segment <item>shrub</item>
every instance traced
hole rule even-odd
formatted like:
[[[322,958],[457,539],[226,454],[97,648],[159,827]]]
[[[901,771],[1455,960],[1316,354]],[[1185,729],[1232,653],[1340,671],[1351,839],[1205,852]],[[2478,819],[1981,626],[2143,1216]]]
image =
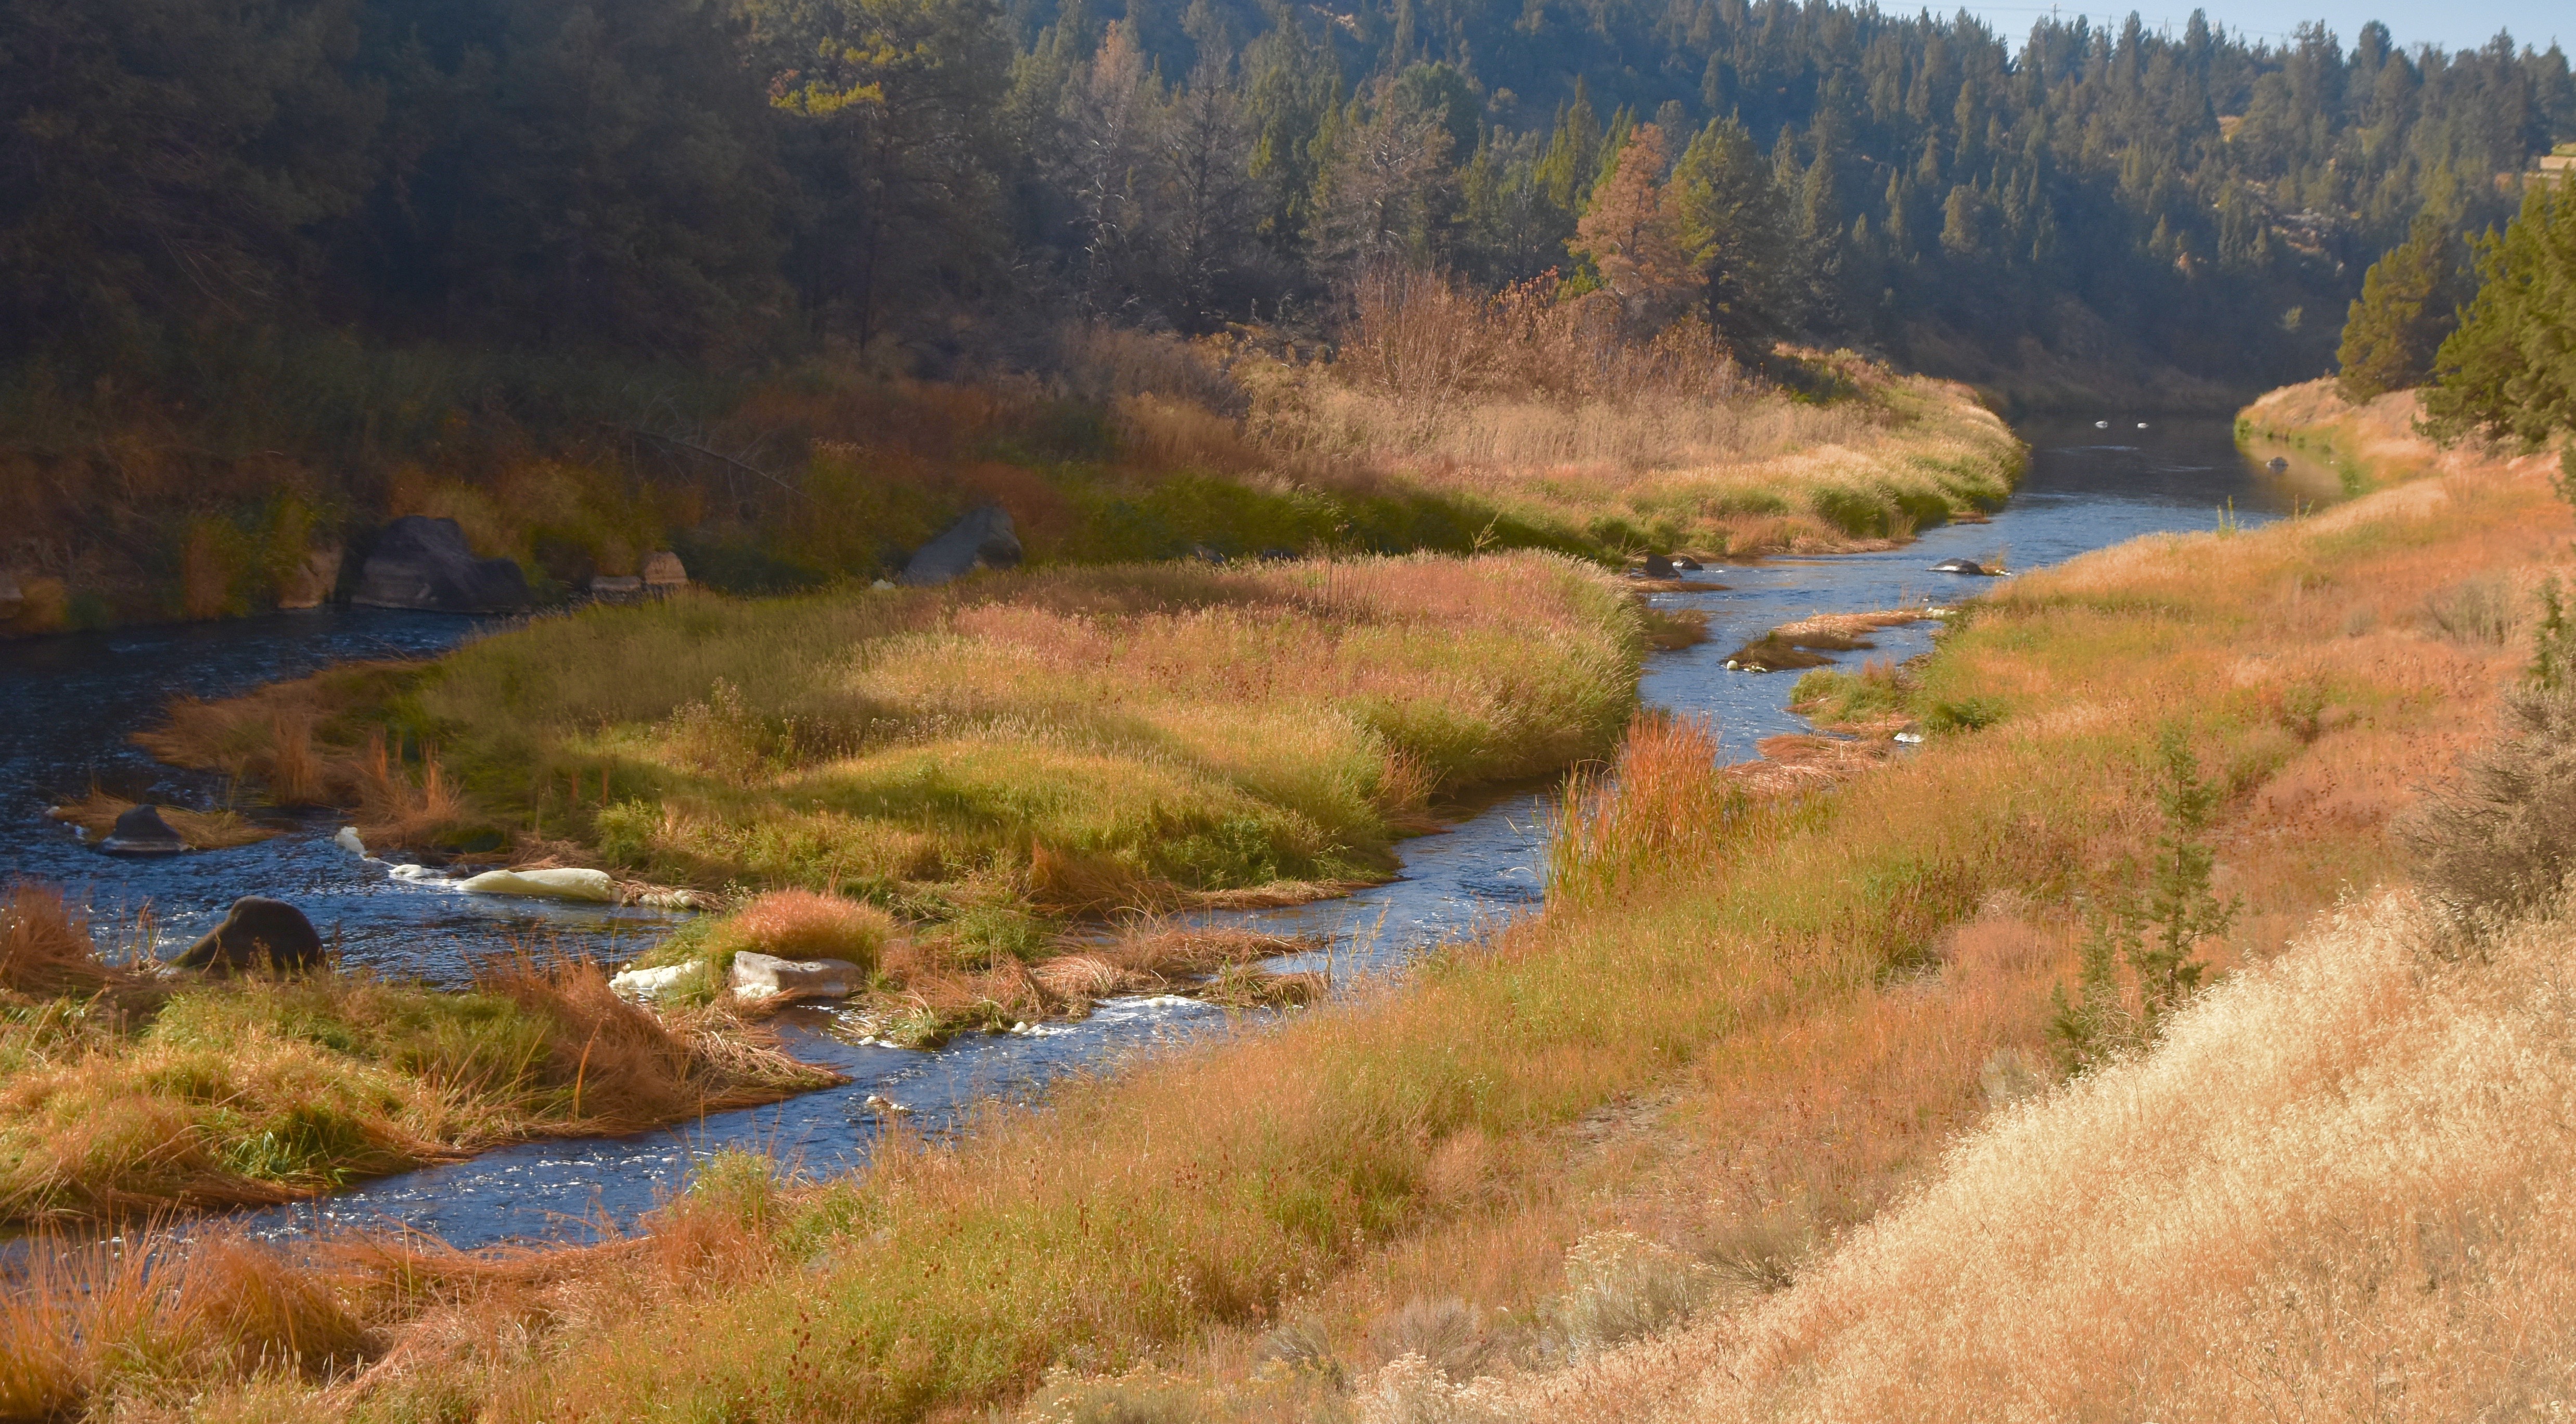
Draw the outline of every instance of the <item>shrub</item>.
[[[2430,800],[2401,830],[2420,862],[2419,884],[2423,894],[2462,927],[2487,928],[2536,908],[2556,895],[2569,877],[2571,849],[2576,847],[2576,689],[2531,685],[2516,689],[2503,699],[2507,734],[2465,764],[2460,786]]]
[[[1668,1330],[1694,1312],[1714,1294],[1719,1279],[1716,1270],[1633,1233],[1612,1231],[1585,1236],[1569,1253],[1566,1265],[1567,1291],[1541,1307],[1553,1346],[1565,1356],[1580,1355]]]
[[[2514,597],[2510,582],[2493,575],[2479,575],[2441,589],[2426,600],[2423,611],[2426,622],[2440,637],[2462,644],[2500,646],[2509,639],[2515,622]]]
[[[2071,1071],[2093,1067],[2150,1044],[2167,1019],[2200,988],[2207,967],[2194,957],[2200,942],[2225,932],[2242,908],[2238,902],[2217,900],[2210,887],[2215,854],[2205,839],[2219,800],[2219,786],[2201,781],[2197,763],[2179,727],[2167,726],[2159,738],[2157,799],[2163,819],[2144,904],[2125,894],[2115,897],[2095,920],[2080,950],[2079,994],[2071,1003],[2060,987],[2051,1030],[2062,1064]],[[2134,995],[2120,981],[2123,966],[2132,978]]]

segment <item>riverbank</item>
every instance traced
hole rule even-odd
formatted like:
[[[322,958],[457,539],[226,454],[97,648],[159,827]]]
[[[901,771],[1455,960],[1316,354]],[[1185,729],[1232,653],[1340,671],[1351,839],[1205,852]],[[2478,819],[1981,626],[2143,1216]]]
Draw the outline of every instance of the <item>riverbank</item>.
[[[135,623],[220,619],[347,598],[384,524],[407,514],[455,520],[476,556],[516,561],[541,608],[581,601],[597,579],[637,576],[649,551],[675,548],[693,581],[728,593],[775,594],[894,576],[915,550],[970,509],[1003,507],[1030,562],[1049,566],[1179,558],[1551,549],[1605,562],[1687,544],[1730,555],[1857,546],[1993,504],[2011,490],[2019,448],[1965,387],[1902,376],[1846,355],[1813,358],[1830,377],[1809,396],[1750,384],[1713,358],[1673,365],[1619,344],[1574,354],[1634,376],[1602,391],[1515,380],[1463,401],[1387,395],[1365,361],[1328,362],[1245,338],[1193,343],[1104,329],[1059,332],[1042,372],[945,383],[891,380],[830,364],[717,381],[690,372],[280,339],[87,390],[62,389],[41,371],[0,374],[0,504],[19,512],[18,543],[0,554],[0,638]],[[1520,349],[1498,332],[1487,358]]]
[[[2165,726],[2179,725],[2221,797],[2218,888],[2249,903],[2217,961],[2264,958],[2318,907],[2395,871],[2384,829],[2419,784],[2484,735],[2492,688],[2520,664],[2524,606],[2501,642],[2425,616],[2464,570],[2534,569],[2568,521],[2536,476],[2442,476],[2259,531],[2148,539],[2017,580],[1986,598],[1898,693],[1992,709],[1826,794],[1775,798],[1707,773],[1708,745],[1686,727],[1652,723],[1632,739],[1614,790],[1577,798],[1547,913],[1429,961],[1404,987],[1294,1018],[1274,1030],[1053,1094],[1044,1113],[997,1110],[957,1146],[885,1153],[864,1176],[797,1192],[728,1164],[636,1246],[548,1257],[542,1269],[449,1268],[459,1286],[428,1316],[386,1305],[366,1407],[389,1418],[495,1404],[505,1417],[621,1417],[650,1400],[748,1409],[753,1417],[894,1416],[1018,1396],[1057,1368],[1052,1401],[1187,1395],[1215,1418],[1350,1408],[1342,1386],[1439,1337],[1465,1340],[1464,1373],[1539,1366],[1613,1317],[1667,1324],[1694,1302],[1754,1300],[1929,1169],[1951,1134],[2048,1078],[2049,993],[2072,969],[2071,895],[2124,889],[2159,832],[2145,760]],[[466,1345],[525,1301],[544,1300],[553,1331],[495,1354]],[[236,1398],[282,1406],[297,1387],[274,1380]],[[1638,1311],[1621,1280],[1680,1307]],[[1602,1231],[1653,1242],[1632,1253]]]

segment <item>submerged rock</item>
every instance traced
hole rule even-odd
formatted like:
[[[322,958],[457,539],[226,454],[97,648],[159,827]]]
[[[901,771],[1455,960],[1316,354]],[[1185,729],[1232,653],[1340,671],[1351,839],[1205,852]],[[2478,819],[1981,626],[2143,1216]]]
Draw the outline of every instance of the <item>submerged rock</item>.
[[[406,515],[388,526],[365,563],[352,602],[364,606],[458,613],[508,612],[528,606],[531,596],[524,572],[508,558],[476,559],[455,520]]]
[[[144,856],[177,854],[189,848],[180,834],[163,819],[154,806],[147,804],[133,807],[119,816],[100,848],[110,854]]]
[[[747,998],[845,998],[865,986],[867,975],[858,965],[839,960],[796,961],[749,951],[736,954],[731,971],[731,989],[736,996]]]
[[[2275,456],[2266,461],[2266,468],[2274,474],[2285,472],[2289,469],[2289,463],[2285,457]]]
[[[1688,573],[1702,571],[1704,566],[1697,560],[1685,555],[1673,555],[1670,560],[1671,566],[1681,572]]]
[[[1943,560],[1931,566],[1930,571],[1969,576],[1992,576],[1992,572],[1975,561],[1963,558],[1953,558]]]
[[[458,888],[468,893],[541,897],[614,904],[619,898],[614,880],[603,870],[576,868],[533,869],[488,871],[460,882]]]
[[[998,506],[987,506],[968,513],[914,554],[900,576],[899,583],[916,586],[943,584],[980,568],[1011,568],[1022,562],[1023,552],[1008,513]]]
[[[288,902],[252,895],[236,900],[223,921],[173,961],[178,968],[219,972],[258,968],[300,970],[319,966],[324,959],[323,941],[305,914]]]

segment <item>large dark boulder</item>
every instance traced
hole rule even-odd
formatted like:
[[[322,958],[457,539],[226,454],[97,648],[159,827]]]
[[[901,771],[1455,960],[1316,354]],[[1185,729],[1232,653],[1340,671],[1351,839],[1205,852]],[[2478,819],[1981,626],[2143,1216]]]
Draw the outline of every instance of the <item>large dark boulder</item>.
[[[120,815],[99,848],[111,854],[139,856],[177,854],[188,849],[180,834],[163,819],[153,805],[136,805]]]
[[[1673,579],[1678,577],[1679,570],[1675,561],[1668,556],[1660,553],[1650,553],[1645,556],[1642,572],[1644,577],[1651,579]]]
[[[322,965],[324,958],[323,942],[308,918],[292,904],[274,899],[249,895],[236,901],[222,923],[173,961],[180,968],[224,973],[244,969],[304,970]]]
[[[1967,576],[1982,577],[1993,576],[1991,572],[1975,561],[1963,558],[1949,558],[1930,566],[1931,571]]]
[[[525,573],[508,558],[476,559],[453,519],[408,516],[396,520],[383,531],[364,565],[351,602],[365,606],[458,613],[506,612],[526,607],[531,600]]]
[[[1007,512],[997,506],[987,506],[966,514],[913,555],[897,581],[914,586],[942,584],[980,568],[1011,568],[1020,563],[1024,555]]]

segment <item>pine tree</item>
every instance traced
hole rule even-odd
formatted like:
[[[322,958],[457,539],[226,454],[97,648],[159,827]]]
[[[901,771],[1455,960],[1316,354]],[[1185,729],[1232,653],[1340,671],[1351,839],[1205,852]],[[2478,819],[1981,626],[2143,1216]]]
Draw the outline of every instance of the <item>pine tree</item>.
[[[2472,429],[2538,446],[2560,432],[2576,431],[2576,184],[2549,188],[2534,185],[2519,214],[2499,237],[2491,233],[2479,242],[2477,264],[2480,285],[2457,330],[2443,342],[2435,363],[2438,378],[2423,400],[2435,429],[2451,435]]]
[[[1665,194],[1677,240],[1703,279],[1707,317],[1713,336],[1744,364],[1761,366],[1781,325],[1778,284],[1785,244],[1782,204],[1767,161],[1741,122],[1730,118],[1712,121],[1695,137],[1675,167]]]
[[[2365,276],[2362,295],[2351,304],[2337,354],[2340,390],[2349,401],[2365,402],[2388,391],[2416,387],[2429,377],[2442,342],[2456,326],[2457,240],[2442,217],[2429,211],[2417,217],[2406,241],[2373,264]]]

